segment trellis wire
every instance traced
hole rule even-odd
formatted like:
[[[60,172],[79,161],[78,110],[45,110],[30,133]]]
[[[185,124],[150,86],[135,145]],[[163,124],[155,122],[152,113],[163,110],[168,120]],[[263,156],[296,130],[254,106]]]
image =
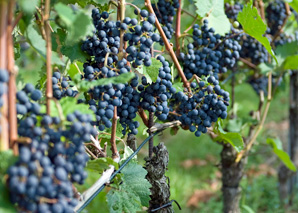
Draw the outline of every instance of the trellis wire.
[[[117,174],[127,165],[142,148],[149,140],[161,132],[159,131],[156,132],[150,136],[146,138],[136,150],[133,154],[130,155],[124,163],[120,166],[118,170],[113,173],[110,178],[109,181],[112,181]],[[78,213],[82,211],[99,193],[103,190],[106,184],[104,184],[91,196],[90,197],[79,209],[77,212]]]

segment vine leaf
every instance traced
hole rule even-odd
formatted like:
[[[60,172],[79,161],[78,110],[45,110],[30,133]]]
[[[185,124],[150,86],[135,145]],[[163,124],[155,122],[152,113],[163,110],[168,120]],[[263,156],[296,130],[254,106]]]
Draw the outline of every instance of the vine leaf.
[[[253,7],[251,3],[248,3],[248,4],[244,6],[243,10],[239,13],[237,18],[238,22],[242,25],[244,32],[251,36],[260,42],[266,49],[275,60],[277,64],[278,63],[277,59],[270,45],[269,39],[263,36],[265,34],[267,27],[258,13],[257,8]]]
[[[286,0],[284,1],[288,2],[291,7],[297,12],[298,12],[298,0]]]
[[[59,102],[61,106],[63,116],[66,117],[68,114],[73,113],[76,111],[79,111],[84,114],[88,114],[88,115],[92,116],[92,119],[95,120],[95,116],[93,111],[90,109],[88,104],[82,104],[84,103],[78,104],[77,105],[77,101],[75,98],[71,97],[64,97],[66,98],[62,98]],[[50,102],[51,106],[51,116],[56,117],[60,117],[59,110],[57,106],[54,101],[52,101]],[[41,113],[45,113],[46,111],[46,106],[44,105],[42,105],[41,109]]]
[[[46,55],[46,44],[45,40],[43,40],[42,36],[38,33],[33,24],[31,24],[27,27],[26,32],[26,37],[27,37],[30,44],[44,59],[45,61]],[[52,52],[52,64],[63,65],[64,65],[64,62],[62,61],[61,60],[56,52]]]
[[[82,75],[78,74],[73,77],[73,81],[74,81],[77,87],[80,92],[86,92],[96,86],[101,86],[109,84],[115,84],[126,83],[128,82],[135,77],[135,74],[131,72],[128,72],[115,77],[105,78],[100,79],[91,81],[83,80],[81,80],[81,76]]]
[[[140,165],[134,162],[130,162],[121,172],[123,182],[115,189],[111,189],[107,195],[107,200],[109,208],[111,213],[135,212],[142,210],[142,206],[148,206],[150,198],[150,189],[151,185],[145,178],[147,171]]]
[[[182,82],[175,82],[173,85],[173,86],[176,90],[176,92],[182,91],[183,92],[184,91],[184,87]]]
[[[64,23],[66,25],[67,33],[68,31],[67,36],[66,41],[65,39],[66,44],[71,45],[86,37],[88,35],[92,35],[92,32],[94,28],[91,18],[83,12],[79,11],[75,13],[74,12],[71,8],[66,5],[62,3],[57,3],[54,7],[58,15]]]
[[[104,170],[108,169],[110,166],[111,165],[115,166],[115,169],[118,169],[118,164],[111,158],[107,157],[105,158],[100,158],[93,160],[88,161],[86,168],[88,170],[92,172],[96,172],[100,174],[102,174]]]
[[[152,63],[149,67],[143,66],[137,69],[137,71],[141,74],[143,74],[146,78],[148,83],[151,84],[151,83],[156,81],[158,77],[159,72],[159,68],[163,67],[162,66],[162,63],[158,60],[154,58],[152,58]]]
[[[240,133],[234,132],[227,132],[223,130],[220,123],[221,123],[221,120],[219,120],[216,124],[215,128],[215,132],[218,136],[214,139],[218,141],[223,141],[223,142],[231,144],[238,153],[244,149],[244,144],[243,139]]]
[[[40,2],[40,0],[19,0],[18,3],[18,5],[20,8],[24,13],[30,15],[28,14],[33,14],[36,9],[36,6],[37,8]]]
[[[283,67],[283,70],[297,70],[298,68],[298,55],[291,55],[293,56],[288,56],[285,60],[282,67]]]
[[[9,151],[4,151],[0,152],[0,189],[1,193],[0,200],[0,212],[11,213],[15,213],[17,212],[14,206],[10,201],[9,191],[8,190],[4,180],[4,176],[6,173],[8,168],[16,162],[18,158],[15,156],[13,154],[12,150],[7,150]]]
[[[282,144],[282,142],[277,138],[267,138],[266,142],[273,148],[273,151],[285,165],[287,168],[295,172],[296,172],[296,168],[294,164],[291,160],[287,152],[283,151]]]
[[[209,23],[208,26],[214,28],[216,33],[223,35],[229,32],[231,27],[229,20],[226,15],[224,9],[224,0],[207,0],[209,1],[203,0],[195,0],[195,5],[197,9],[196,12],[201,18],[206,17]]]
[[[280,68],[283,70],[287,70],[289,69],[294,70],[298,68],[298,46],[297,42],[291,42],[277,47],[276,52],[278,62],[282,65],[281,66]]]
[[[83,63],[79,62],[77,62],[77,63],[78,68],[75,66],[75,64],[72,64],[68,67],[67,72],[69,76],[71,79],[75,78],[76,75],[81,73],[78,71],[81,70],[79,71],[83,71]],[[80,69],[79,70],[77,69],[79,68]]]

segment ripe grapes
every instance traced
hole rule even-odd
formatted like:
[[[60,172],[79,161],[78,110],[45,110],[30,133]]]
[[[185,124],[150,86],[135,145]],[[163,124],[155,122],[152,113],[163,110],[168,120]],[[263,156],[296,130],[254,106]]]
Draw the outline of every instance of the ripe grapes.
[[[7,70],[1,69],[0,70],[0,110],[4,104],[4,100],[2,98],[3,95],[7,93],[7,86],[6,82],[7,83],[9,79],[9,75]],[[1,132],[1,125],[0,127],[0,134]],[[1,112],[0,114],[0,120],[1,118]]]
[[[174,17],[176,14],[176,8],[177,10],[180,6],[179,1],[177,0],[158,0],[156,4],[152,4],[152,6],[159,22],[162,24],[162,28],[166,36],[169,40],[171,39],[173,34],[174,34],[173,23]],[[160,43],[163,44],[163,42],[161,39]]]
[[[66,125],[62,125],[62,121],[57,117],[51,117],[47,115],[37,115],[33,113],[24,118],[19,121],[18,132],[19,136],[27,138],[31,141],[29,145],[20,145],[19,158],[17,162],[8,169],[8,185],[11,195],[11,199],[12,203],[16,204],[21,211],[40,212],[72,212],[78,201],[75,197],[73,183],[83,184],[88,174],[84,169],[89,158],[85,151],[84,142],[90,142],[90,135],[96,136],[97,132],[90,123],[91,117],[76,111],[72,114],[68,114],[67,119],[70,123]]]
[[[195,133],[198,138],[202,133],[206,133],[208,127],[211,127],[212,122],[216,122],[220,118],[225,119],[227,116],[227,107],[229,104],[229,93],[225,91],[219,86],[219,82],[213,76],[207,77],[207,82],[201,81],[198,83],[192,82],[191,85],[193,95],[189,96],[181,91],[175,94],[170,101],[170,111],[169,120],[177,120],[181,121],[183,128]]]
[[[52,79],[53,89],[53,95],[56,99],[60,100],[63,97],[69,96],[70,97],[75,97],[78,93],[78,91],[75,91],[70,88],[72,87],[70,84],[70,78],[68,77],[64,77],[58,72],[54,72],[53,75]]]
[[[190,43],[187,45],[188,53],[180,53],[179,58],[182,62],[184,68],[184,72],[187,79],[191,79],[194,74],[198,76],[205,76],[214,75],[217,79],[218,73],[222,73],[227,71],[227,68],[231,68],[235,65],[236,61],[239,57],[239,51],[242,49],[238,42],[230,38],[222,38],[219,34],[215,34],[214,28],[208,28],[208,21],[204,20],[204,25],[200,27],[196,23],[193,28],[193,43]]]

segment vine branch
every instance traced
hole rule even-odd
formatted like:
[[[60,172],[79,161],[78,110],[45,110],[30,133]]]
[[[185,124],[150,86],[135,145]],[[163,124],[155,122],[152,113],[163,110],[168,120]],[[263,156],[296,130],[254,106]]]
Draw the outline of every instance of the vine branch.
[[[51,30],[48,21],[49,23],[50,11],[50,0],[45,0],[45,4],[44,13],[43,19],[46,37],[46,69],[47,75],[46,94],[46,110],[48,115],[50,115],[51,111],[50,106],[51,99],[53,98],[52,79],[52,70],[51,63],[52,51],[51,34]]]
[[[261,121],[252,137],[245,148],[245,149],[238,153],[237,157],[235,161],[236,163],[240,162],[240,161],[245,154],[249,152],[257,138],[257,137],[262,129],[266,120],[267,116],[270,106],[272,98],[272,72],[269,72],[268,79],[268,89],[267,102],[265,106],[265,109],[263,113]]]
[[[7,30],[6,32],[7,26],[7,21],[8,15],[7,17],[8,6],[6,1],[0,1],[0,68],[3,69],[7,70]],[[1,108],[1,112],[0,125],[2,130],[0,136],[0,151],[4,151],[9,149],[9,144],[8,123],[8,119],[7,121],[8,115],[8,98],[7,94],[3,94],[2,98],[3,100],[3,107]]]
[[[149,136],[152,136],[152,133],[150,129],[151,129],[152,126],[153,128],[154,122],[154,116],[153,112],[149,112],[149,120],[148,125],[149,131],[148,129],[149,133]],[[153,144],[154,146],[153,141],[154,143],[153,137],[151,137],[149,141],[149,157],[151,160],[153,153]]]
[[[13,31],[13,22],[14,10],[15,2],[16,1],[12,0],[9,2],[8,9],[8,14],[7,35],[7,67],[10,75],[8,85],[8,103],[9,109],[8,111],[9,115],[8,120],[9,118],[9,134],[10,146],[13,150],[14,155],[18,155],[18,145],[14,142],[18,139],[17,122],[16,100],[16,73],[14,69],[15,65],[14,54],[14,49],[12,33]]]
[[[274,36],[271,42],[271,44],[276,40],[281,33],[282,33],[288,19],[291,13],[290,7],[288,3],[285,3],[286,12],[286,16],[287,15],[283,21],[283,23],[280,27],[279,29]]]
[[[177,58],[172,46],[167,39],[167,38],[158,20],[152,7],[151,2],[150,0],[145,0],[145,4],[149,11],[151,13],[155,15],[155,20],[156,18],[155,24],[162,38],[166,48],[170,55],[177,69],[182,81],[184,85],[184,87],[186,87],[191,94],[191,92],[190,85],[186,78],[182,69]]]
[[[177,10],[176,25],[176,36],[175,34],[176,38],[175,36],[176,40],[176,55],[178,56],[180,53],[180,44],[179,40],[181,35],[181,8],[182,10],[181,4],[181,0],[179,0],[179,8]]]

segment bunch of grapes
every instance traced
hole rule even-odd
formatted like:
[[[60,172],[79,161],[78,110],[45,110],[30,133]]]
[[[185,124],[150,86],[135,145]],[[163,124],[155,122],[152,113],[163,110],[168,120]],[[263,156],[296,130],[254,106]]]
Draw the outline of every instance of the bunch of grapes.
[[[279,31],[283,24],[283,23],[287,16],[287,12],[286,10],[285,3],[284,2],[280,0],[276,0],[269,3],[266,9],[266,14],[267,24],[270,29],[270,33],[273,35],[274,35]]]
[[[253,87],[254,91],[258,94],[260,94],[260,91],[263,91],[265,96],[266,95],[267,95],[268,82],[268,78],[265,76],[263,76],[259,78],[252,78],[248,80],[248,83]]]
[[[7,71],[8,70],[0,69],[0,110],[4,104],[4,99],[3,101],[2,97],[7,91],[7,86],[6,82],[7,83],[9,79],[9,75]],[[0,127],[0,134],[1,132],[1,125]],[[0,120],[1,118],[1,112],[0,114]]]
[[[53,95],[56,99],[60,100],[63,97],[69,96],[70,97],[75,97],[78,93],[79,92],[71,89],[72,86],[68,83],[70,82],[70,78],[68,77],[62,77],[60,73],[61,72],[54,72],[53,75],[52,79],[53,89]]]
[[[155,22],[155,17],[146,10],[139,11],[142,19],[139,23],[137,19],[126,17],[122,22],[108,20],[109,14],[105,11],[101,13],[96,8],[92,12],[93,22],[96,28],[95,35],[87,39],[81,48],[91,56],[94,56],[94,60],[90,60],[84,64],[84,74],[83,78],[90,81],[117,76],[132,71],[131,67],[136,68],[142,65],[149,66],[152,64],[151,57],[151,49],[154,42],[160,42],[160,36],[153,32],[153,25]],[[139,124],[135,119],[139,104],[141,99],[140,94],[137,90],[138,82],[138,75],[132,81],[124,84],[109,84],[102,86],[98,86],[88,91],[90,96],[89,105],[96,115],[96,124],[101,131],[112,126],[111,120],[114,115],[115,107],[117,107],[117,115],[123,128],[123,134],[137,134],[137,129]],[[124,42],[127,42],[127,47],[120,53],[120,33],[124,31]],[[121,54],[127,54],[127,58],[121,57]]]
[[[168,100],[172,98],[173,94],[176,94],[176,89],[172,85],[172,79],[171,70],[168,63],[163,56],[160,55],[156,58],[162,63],[162,67],[159,70],[159,74],[157,80],[151,84],[148,83],[145,76],[142,77],[142,85],[138,85],[138,89],[141,93],[140,95],[142,99],[140,105],[144,110],[155,113],[155,114],[159,120],[164,121],[167,119],[169,113]]]
[[[19,158],[17,162],[8,169],[8,185],[11,195],[11,202],[17,205],[20,211],[41,212],[73,212],[73,208],[77,205],[76,195],[72,183],[76,183],[83,184],[87,174],[84,169],[89,158],[85,151],[84,142],[89,142],[91,135],[95,136],[97,132],[90,123],[92,119],[90,116],[76,111],[72,114],[68,114],[67,119],[70,124],[66,125],[62,125],[62,121],[57,117],[51,117],[47,115],[37,115],[33,113],[26,116],[19,122],[18,131],[19,136],[30,139],[30,145],[20,145]]]
[[[181,53],[179,56],[180,59],[184,68],[184,72],[187,79],[191,79],[194,74],[198,76],[205,76],[212,75],[217,78],[218,73],[222,73],[227,71],[227,66],[230,67],[234,66],[238,57],[239,59],[239,51],[242,49],[238,42],[229,38],[222,38],[219,34],[215,34],[214,28],[208,28],[208,21],[204,20],[204,25],[200,28],[196,23],[193,28],[193,43],[189,43],[187,46],[188,50],[188,54]]]
[[[31,114],[38,115],[40,112],[40,106],[38,103],[42,96],[42,92],[40,90],[33,88],[35,87],[31,84],[26,84],[23,90],[17,92],[16,96],[17,100],[16,108],[17,110],[17,114],[24,115]]]
[[[243,5],[238,2],[237,1],[234,5],[228,4],[230,3],[225,3],[225,12],[227,16],[230,20],[235,21],[237,20],[238,13],[242,11],[243,7]]]
[[[296,31],[294,36],[292,35],[288,35],[284,33],[281,33],[278,37],[274,42],[275,47],[281,46],[287,43],[289,43],[293,42],[298,41],[298,31]]]
[[[223,73],[227,72],[228,69],[232,69],[236,64],[238,60],[240,57],[240,53],[242,48],[238,41],[234,39],[229,39],[230,35],[229,34],[224,37],[220,38],[222,39],[218,41],[218,47],[215,49],[221,52],[221,59],[219,60],[220,70]]]
[[[183,128],[195,133],[198,138],[202,133],[206,133],[208,127],[211,127],[212,122],[216,122],[220,118],[225,119],[227,116],[227,107],[229,104],[229,93],[225,91],[219,86],[219,82],[215,79],[214,75],[207,78],[207,82],[201,81],[198,84],[194,82],[191,83],[192,93],[192,97],[180,91],[174,95],[170,101],[170,111],[169,120],[177,120],[181,121]]]
[[[166,37],[170,40],[172,37],[174,32],[173,25],[174,16],[176,15],[176,9],[178,9],[180,7],[179,2],[178,0],[158,0],[156,4],[152,4],[152,6],[157,17],[159,22],[163,25],[162,28],[165,33]],[[161,43],[162,44],[163,44],[162,40]]]
[[[269,56],[269,54],[265,47],[259,42],[257,40],[250,36],[245,34],[245,35],[242,36],[240,44],[241,44],[242,50],[240,51],[240,55],[242,58],[249,59],[253,64],[258,65],[258,64],[268,62]]]

